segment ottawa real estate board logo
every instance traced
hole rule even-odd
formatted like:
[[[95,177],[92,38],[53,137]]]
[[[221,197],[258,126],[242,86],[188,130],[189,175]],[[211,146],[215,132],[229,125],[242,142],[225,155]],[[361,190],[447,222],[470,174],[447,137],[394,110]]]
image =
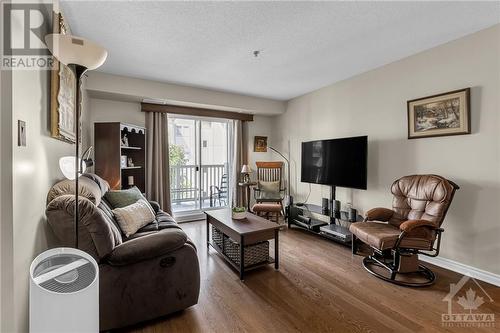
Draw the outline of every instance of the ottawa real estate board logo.
[[[28,1],[2,1],[0,9],[1,11],[1,61],[0,68],[6,70],[28,70],[53,69],[53,58],[48,50],[44,41],[44,37],[52,31],[52,18],[56,3],[52,1],[42,0],[38,1],[34,0]]]
[[[495,314],[484,310],[486,304],[494,301],[478,282],[474,279],[468,276],[464,276],[455,284],[450,284],[450,291],[442,300],[448,303],[448,312],[442,314],[441,323],[442,327],[469,327],[473,328],[482,327],[495,327]]]

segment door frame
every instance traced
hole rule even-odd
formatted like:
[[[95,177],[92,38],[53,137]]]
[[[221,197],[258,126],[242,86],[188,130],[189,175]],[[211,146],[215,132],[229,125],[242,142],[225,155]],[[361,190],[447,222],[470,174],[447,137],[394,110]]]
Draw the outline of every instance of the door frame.
[[[202,182],[203,178],[202,169],[202,129],[201,122],[214,122],[225,123],[227,124],[226,133],[226,144],[227,146],[226,157],[228,168],[228,192],[230,192],[230,185],[232,181],[231,176],[232,161],[230,157],[230,145],[232,132],[230,128],[231,124],[231,119],[207,117],[173,114],[169,114],[166,116],[170,119],[181,119],[194,120],[195,128],[195,164],[197,168],[197,175],[196,175],[198,183],[197,194],[197,199],[194,200],[196,209],[177,212],[172,211],[174,217],[176,218],[177,222],[185,222],[203,219],[205,218],[203,211],[208,210],[220,209],[221,206],[213,207],[203,207],[203,197],[202,193],[203,189]],[[227,206],[222,206],[223,207],[230,206],[231,193],[228,193]]]

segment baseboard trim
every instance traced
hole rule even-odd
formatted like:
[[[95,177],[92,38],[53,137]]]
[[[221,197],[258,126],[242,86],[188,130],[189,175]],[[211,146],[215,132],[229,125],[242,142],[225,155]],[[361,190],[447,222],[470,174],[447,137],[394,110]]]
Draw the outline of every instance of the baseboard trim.
[[[475,279],[483,281],[500,287],[500,275],[489,272],[470,266],[448,259],[440,257],[430,257],[422,255],[419,255],[419,259],[423,261],[461,274],[469,276]]]

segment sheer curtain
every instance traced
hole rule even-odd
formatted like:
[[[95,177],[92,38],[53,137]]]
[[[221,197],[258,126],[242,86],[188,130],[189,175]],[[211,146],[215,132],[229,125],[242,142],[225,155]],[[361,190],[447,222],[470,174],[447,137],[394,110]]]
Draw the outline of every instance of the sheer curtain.
[[[240,179],[241,168],[244,163],[246,158],[245,154],[246,150],[244,144],[244,128],[242,120],[232,120],[231,125],[231,133],[230,137],[231,139],[230,143],[231,173],[230,181],[231,193],[231,201],[233,205],[238,206],[243,206],[243,201],[241,188],[237,185]]]
[[[163,210],[171,215],[170,182],[169,151],[168,140],[168,119],[166,113],[158,112],[146,112],[147,146],[146,154],[147,164],[146,191],[149,199],[158,202]]]

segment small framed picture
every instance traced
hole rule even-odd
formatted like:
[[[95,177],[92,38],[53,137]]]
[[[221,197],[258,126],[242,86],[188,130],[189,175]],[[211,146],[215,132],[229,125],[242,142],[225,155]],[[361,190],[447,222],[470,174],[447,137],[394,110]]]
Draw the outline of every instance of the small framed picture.
[[[267,137],[265,136],[255,136],[254,139],[254,152],[267,152]]]
[[[123,168],[127,167],[127,156],[123,155],[121,157],[121,167]]]
[[[463,89],[426,97],[408,101],[407,103],[408,121],[408,139],[443,136],[469,134],[471,133],[470,116],[470,88]]]

